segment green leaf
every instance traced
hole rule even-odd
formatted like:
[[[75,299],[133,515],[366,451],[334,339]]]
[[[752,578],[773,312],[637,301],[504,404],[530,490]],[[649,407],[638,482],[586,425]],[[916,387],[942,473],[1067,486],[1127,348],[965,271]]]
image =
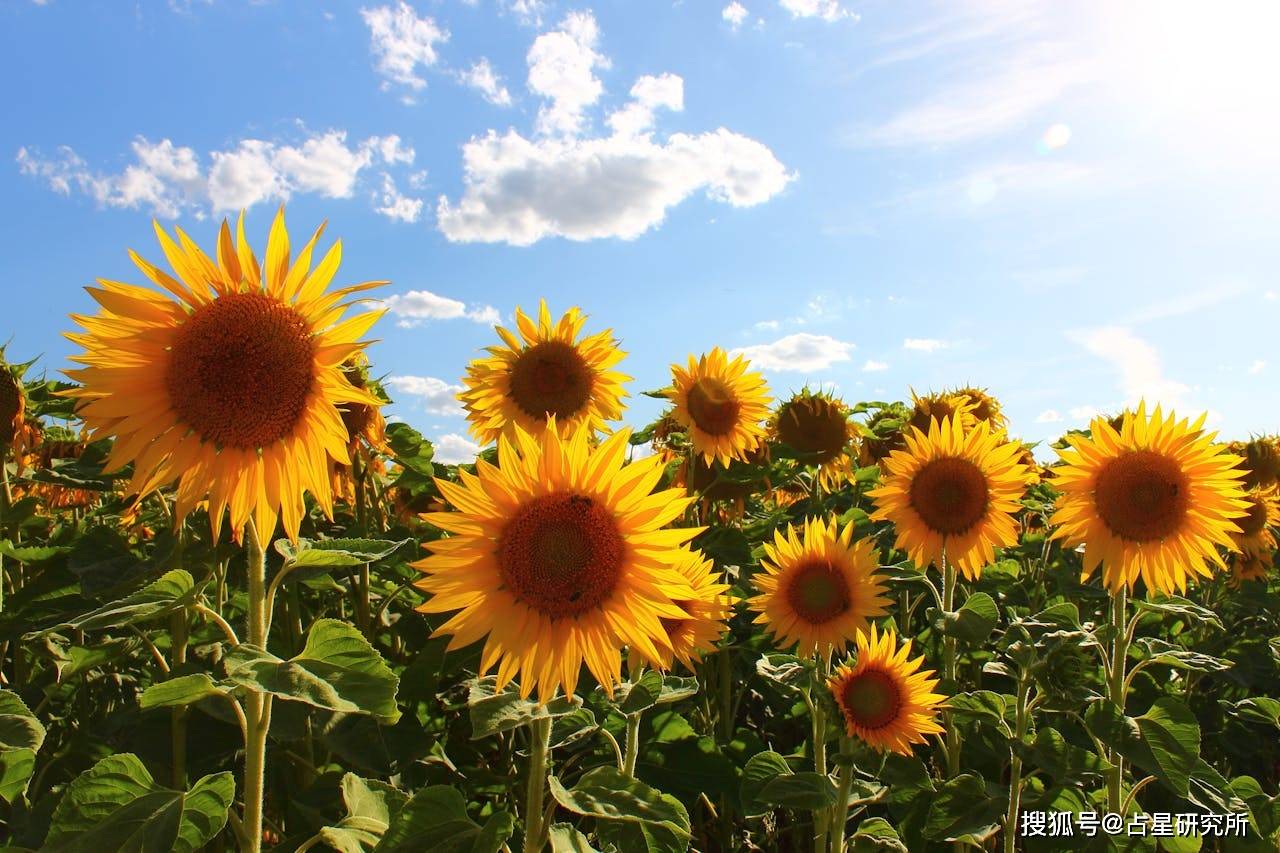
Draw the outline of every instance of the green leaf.
[[[759,675],[768,680],[789,690],[800,690],[808,686],[812,679],[813,662],[787,654],[766,654],[759,659],[756,668]]]
[[[479,739],[530,724],[533,720],[558,717],[572,713],[582,706],[582,701],[578,696],[568,697],[558,696],[546,705],[521,697],[514,684],[508,684],[500,693],[496,689],[496,677],[487,676],[470,682],[468,706],[472,729],[472,740]]]
[[[398,463],[424,477],[431,478],[435,472],[432,460],[434,451],[431,443],[412,427],[402,422],[387,424],[386,432],[390,448]]]
[[[598,823],[596,831],[601,841],[610,851],[626,851],[626,853],[684,853],[689,849],[690,835],[667,824],[654,824],[611,821]]]
[[[324,827],[318,834],[331,847],[341,853],[361,853],[377,846],[390,824],[392,815],[400,810],[408,800],[408,795],[394,787],[378,781],[363,779],[353,773],[348,772],[343,776],[341,785],[343,800],[347,808],[347,815],[336,825]]]
[[[783,756],[773,751],[762,751],[751,757],[744,766],[740,791],[740,798],[747,816],[752,817],[770,811],[769,807],[758,800],[758,793],[773,779],[789,775],[793,772]]]
[[[482,828],[468,816],[464,796],[451,786],[437,785],[420,789],[393,817],[389,826],[374,849],[374,853],[417,853],[424,850],[433,853],[497,853],[514,830],[514,822],[506,811],[494,813]]]
[[[699,690],[699,683],[696,677],[684,677],[665,675],[662,680],[661,692],[657,699],[656,704],[661,705],[673,703],[696,695]]]
[[[47,853],[101,853],[104,849],[124,853],[186,853],[201,850],[224,827],[235,793],[235,781],[230,771],[202,777],[189,791],[172,790],[157,784],[138,758],[130,753],[106,757],[71,782],[54,812],[51,826],[43,851]]]
[[[1101,776],[1111,769],[1111,764],[1103,758],[1086,749],[1072,745],[1055,729],[1045,726],[1038,730],[1030,743],[1014,744],[1015,748],[1026,762],[1047,772],[1051,778],[1069,782],[1077,781],[1086,776]]]
[[[597,849],[592,847],[587,837],[569,824],[563,823],[551,824],[548,831],[552,853],[600,853]]]
[[[302,652],[290,660],[282,660],[255,646],[243,644],[230,650],[226,657],[227,677],[230,682],[252,691],[268,693],[330,710],[369,714],[392,724],[401,716],[395,699],[399,680],[381,656],[354,627],[334,619],[320,619],[313,623]]]
[[[15,546],[8,539],[0,541],[0,556],[7,557],[24,564],[34,564],[43,562],[68,553],[72,550],[70,546]]]
[[[218,687],[207,673],[195,673],[177,677],[151,685],[139,697],[140,708],[147,709],[161,707],[187,706],[211,697],[225,695],[224,691]]]
[[[650,669],[644,673],[638,681],[622,683],[617,689],[613,701],[619,712],[625,715],[639,713],[655,705],[661,696],[663,685],[663,675],[659,672]]]
[[[551,793],[559,805],[576,814],[593,817],[603,821],[615,821],[658,826],[674,832],[683,838],[686,845],[690,836],[690,821],[684,806],[674,797],[659,791],[636,779],[627,777],[611,766],[595,767],[583,775],[572,789],[567,789],[557,777],[552,776],[549,781]]]
[[[275,550],[285,558],[285,564],[281,571],[293,571],[310,568],[325,568],[348,567],[372,563],[384,559],[412,541],[411,539],[395,540],[365,539],[335,539],[313,540],[301,538],[296,547],[286,539],[277,540],[274,544]],[[296,579],[301,579],[311,573],[299,573]]]
[[[958,611],[943,614],[936,627],[944,634],[968,643],[979,643],[987,639],[999,621],[999,615],[997,607],[991,596],[983,592],[977,592],[970,596]]]
[[[924,829],[925,838],[942,841],[959,839],[966,836],[983,836],[997,826],[1005,810],[1008,792],[996,797],[982,779],[975,775],[966,773],[946,781],[939,789],[930,806]]]
[[[16,693],[0,689],[0,797],[10,804],[24,793],[35,766],[35,758],[45,739],[46,729]]]
[[[773,806],[814,811],[829,808],[837,802],[838,794],[835,786],[827,775],[809,771],[777,776],[765,783],[755,795],[755,801]]]
[[[553,722],[549,747],[553,749],[579,740],[590,735],[599,729],[594,713],[590,708],[580,707],[569,713],[555,718]]]
[[[865,819],[859,824],[858,828],[849,839],[849,849],[854,853],[909,853],[908,848],[903,843],[895,829],[884,818],[874,817]]]
[[[1269,697],[1254,697],[1241,700],[1233,704],[1225,701],[1221,704],[1230,707],[1235,715],[1245,721],[1267,725],[1271,725],[1280,728],[1280,701]]]
[[[1140,609],[1162,613],[1172,614],[1183,617],[1193,624],[1206,624],[1215,627],[1219,630],[1223,630],[1223,624],[1215,612],[1180,596],[1163,596],[1156,599],[1133,599],[1134,605]]]
[[[1009,703],[1004,695],[988,690],[982,690],[969,693],[959,693],[947,699],[947,705],[957,717],[971,719],[996,725],[1007,736],[1013,735],[1006,721],[1006,715]]]
[[[1234,665],[1231,661],[1205,654],[1151,637],[1141,637],[1135,643],[1146,651],[1146,656],[1152,663],[1168,665],[1179,669],[1206,672],[1218,672],[1230,670]]]
[[[51,626],[35,633],[45,633],[56,630],[73,630],[88,631],[129,626],[166,617],[175,612],[191,605],[199,594],[200,588],[186,570],[174,570],[166,573],[157,580],[119,600],[109,603],[68,621]]]
[[[1187,795],[1190,776],[1199,763],[1200,728],[1194,713],[1180,700],[1170,697],[1160,697],[1147,712],[1136,720],[1143,742],[1149,750],[1158,770],[1145,768],[1159,777],[1182,797]]]

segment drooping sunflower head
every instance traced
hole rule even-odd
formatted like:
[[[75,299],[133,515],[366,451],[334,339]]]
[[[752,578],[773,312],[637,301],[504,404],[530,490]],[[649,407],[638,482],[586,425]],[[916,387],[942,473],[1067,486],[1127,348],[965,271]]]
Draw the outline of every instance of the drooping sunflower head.
[[[340,415],[349,437],[349,444],[353,450],[359,448],[362,442],[369,447],[385,451],[387,447],[386,422],[379,407],[385,402],[385,396],[379,383],[370,376],[368,359],[363,352],[342,364],[342,375],[354,388],[371,393],[379,402],[379,406],[360,402],[348,402],[339,406]]]
[[[1275,562],[1276,551],[1272,549],[1263,549],[1257,552],[1234,553],[1230,555],[1230,574],[1227,583],[1234,589],[1238,589],[1247,581],[1266,581]]]
[[[1163,414],[1159,406],[1148,416],[1144,402],[1133,412],[1126,412],[1119,432],[1100,416],[1092,421],[1090,434],[1068,434],[1069,448],[1058,451],[1063,463],[1053,468],[1054,484],[1062,494],[1050,522],[1058,527],[1053,535],[1070,547],[1084,545],[1082,580],[1102,564],[1104,583],[1109,590],[1133,589],[1140,577],[1149,592],[1182,593],[1191,579],[1225,568],[1217,546],[1235,550],[1231,534],[1241,532],[1238,522],[1250,508],[1240,483],[1239,458],[1213,442],[1214,434],[1203,432],[1204,414],[1193,424]]]
[[[1280,525],[1280,498],[1275,487],[1266,489],[1256,488],[1246,494],[1246,515],[1233,519],[1240,532],[1230,534],[1237,550],[1245,554],[1256,554],[1275,549],[1277,545],[1274,529]]]
[[[460,483],[437,479],[439,490],[456,511],[427,513],[423,519],[454,535],[425,544],[432,554],[414,565],[425,574],[416,585],[431,596],[420,609],[431,614],[457,611],[435,633],[451,635],[450,649],[485,639],[480,672],[496,668],[499,688],[518,677],[522,696],[535,692],[546,703],[559,691],[574,693],[583,663],[610,694],[620,678],[622,648],[630,647],[646,659],[660,661],[674,655],[673,643],[661,620],[687,620],[691,614],[677,603],[697,598],[689,578],[674,568],[682,562],[681,550],[702,528],[667,528],[692,502],[679,488],[653,492],[664,470],[661,458],[649,457],[624,465],[630,432],[624,428],[593,449],[590,426],[584,422],[565,439],[552,418],[536,438],[517,428],[514,437],[499,437],[497,466],[478,460],[475,475],[460,469]]]
[[[11,451],[16,452],[15,441],[21,432],[26,408],[26,399],[23,384],[13,368],[3,359],[3,350],[0,350],[0,460]]]
[[[889,750],[910,756],[913,744],[925,743],[927,736],[944,731],[937,719],[940,705],[946,698],[934,692],[938,684],[932,670],[920,670],[924,656],[910,659],[911,640],[898,644],[896,635],[890,628],[879,634],[873,625],[870,634],[858,635],[856,662],[838,667],[828,681],[828,687],[843,717],[848,735],[859,739],[880,751]]]
[[[659,657],[646,659],[648,664],[656,669],[669,670],[677,660],[691,670],[702,656],[714,650],[727,629],[726,621],[730,614],[731,599],[728,593],[729,585],[724,583],[712,562],[696,550],[681,549],[672,568],[685,578],[693,592],[691,598],[678,600],[674,603],[688,614],[686,618],[661,617],[660,621],[671,647],[657,646]]]
[[[908,426],[927,434],[934,419],[940,422],[958,418],[960,426],[968,430],[979,420],[974,416],[975,404],[967,395],[953,392],[930,393],[923,396],[918,395],[911,390],[913,406],[908,419]]]
[[[865,422],[862,438],[859,442],[859,459],[862,466],[879,465],[894,451],[902,448],[905,443],[904,432],[910,412],[901,402],[877,410]]]
[[[905,552],[921,570],[931,565],[942,566],[943,557],[970,579],[978,579],[983,567],[995,561],[995,548],[1015,545],[1018,533],[1015,515],[1031,475],[1022,460],[1022,444],[1005,439],[1003,432],[994,431],[986,420],[966,429],[958,415],[943,421],[932,420],[927,434],[912,426],[902,449],[894,452],[883,462],[881,485],[868,493],[877,507],[871,519],[892,521],[896,529],[895,547]]]
[[[805,455],[805,460],[817,466],[821,484],[828,489],[838,488],[851,472],[853,461],[853,439],[856,428],[849,419],[850,411],[844,402],[830,393],[803,389],[779,406],[772,420],[771,433],[774,439]]]
[[[769,448],[767,443],[761,442],[741,460],[733,460],[727,466],[716,461],[708,462],[699,457],[687,459],[679,466],[674,480],[675,484],[686,488],[688,492],[704,499],[718,501],[742,501],[754,493],[762,483],[750,475],[760,472],[759,466],[767,464],[769,459]],[[763,484],[767,487],[768,481],[766,476]]]
[[[71,360],[85,366],[67,373],[81,386],[68,392],[95,439],[108,436],[116,439],[107,463],[109,471],[135,464],[127,492],[139,498],[177,479],[176,522],[206,499],[215,537],[229,508],[233,535],[238,536],[251,517],[262,540],[270,537],[280,517],[290,538],[295,538],[304,512],[303,493],[310,491],[325,512],[331,512],[329,462],[348,463],[347,434],[338,407],[347,402],[378,406],[380,401],[346,381],[339,366],[367,345],[359,340],[382,314],[373,310],[343,320],[355,294],[383,283],[371,282],[328,291],[341,259],[341,243],[336,243],[313,268],[312,259],[323,225],[292,259],[282,208],[272,224],[262,265],[246,242],[242,216],[234,239],[224,220],[212,259],[178,228],[176,242],[157,224],[156,232],[174,276],[130,252],[134,262],[160,290],[104,280],[87,290],[102,308],[97,315],[72,317],[84,330],[66,336],[85,350]]]
[[[489,355],[470,362],[458,397],[465,407],[470,431],[483,445],[494,441],[501,435],[514,436],[517,427],[533,436],[541,432],[553,418],[565,437],[583,423],[596,432],[608,431],[607,423],[621,418],[625,393],[621,384],[631,378],[612,370],[625,356],[609,329],[581,338],[587,316],[573,307],[554,323],[545,301],[541,301],[536,323],[519,308],[515,311],[516,331],[495,327],[504,345],[487,348]]]
[[[1280,439],[1270,436],[1259,436],[1247,441],[1234,441],[1227,444],[1228,451],[1244,459],[1240,467],[1244,473],[1242,484],[1246,489],[1265,488],[1275,485],[1280,478]]]
[[[998,400],[985,389],[972,386],[963,386],[946,393],[951,396],[962,396],[968,399],[971,413],[976,420],[989,422],[993,429],[1006,429],[1008,421]]]
[[[723,349],[717,347],[696,359],[690,354],[687,366],[672,365],[673,383],[669,395],[673,403],[672,417],[686,429],[694,451],[706,462],[718,461],[725,466],[733,459],[744,459],[758,445],[764,434],[763,422],[770,402],[769,391],[761,373],[749,370],[749,364],[741,354],[730,359]]]
[[[869,621],[883,614],[889,602],[883,578],[878,574],[879,554],[867,539],[854,540],[852,523],[841,529],[834,517],[827,520],[808,518],[800,531],[790,524],[785,531],[775,531],[773,543],[765,542],[762,569],[752,579],[759,592],[749,603],[758,614],[754,622],[768,626],[781,650],[796,645],[798,655],[830,655],[834,649],[841,649],[869,628]]]

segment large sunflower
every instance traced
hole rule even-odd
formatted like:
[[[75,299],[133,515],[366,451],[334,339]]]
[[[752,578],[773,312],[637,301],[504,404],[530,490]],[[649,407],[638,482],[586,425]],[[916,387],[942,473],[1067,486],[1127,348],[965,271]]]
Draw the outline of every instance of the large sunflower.
[[[726,620],[730,614],[731,598],[726,594],[730,588],[728,584],[722,583],[720,574],[715,571],[713,563],[699,551],[684,549],[679,554],[673,568],[687,580],[693,592],[691,598],[675,601],[676,605],[688,613],[688,617],[680,619],[667,617],[659,620],[671,645],[669,650],[664,646],[658,646],[659,658],[647,660],[651,666],[663,670],[671,669],[674,661],[679,661],[691,670],[703,655],[714,650],[727,629]]]
[[[1280,500],[1275,487],[1268,489],[1254,489],[1246,494],[1247,507],[1245,515],[1234,520],[1241,532],[1231,534],[1237,550],[1245,554],[1256,554],[1276,549],[1277,543],[1273,528],[1280,526]]]
[[[828,490],[835,490],[846,481],[852,472],[853,460],[853,439],[856,427],[850,420],[850,411],[843,401],[826,392],[814,392],[805,388],[780,406],[771,422],[771,434],[776,440],[805,455],[806,461],[817,466],[820,486]]]
[[[583,423],[598,432],[607,431],[607,422],[620,418],[626,393],[620,386],[631,378],[611,369],[625,357],[610,329],[579,339],[586,317],[578,308],[572,308],[555,324],[544,301],[540,302],[537,324],[517,307],[515,315],[518,335],[504,328],[495,327],[505,346],[488,347],[489,356],[472,361],[463,380],[465,388],[457,396],[466,409],[470,432],[483,444],[493,442],[501,435],[513,436],[517,427],[534,436],[541,432],[553,416],[565,437]]]
[[[680,548],[702,528],[663,529],[682,514],[691,501],[680,488],[652,492],[665,469],[659,457],[649,457],[623,466],[630,430],[620,430],[593,450],[590,426],[584,423],[563,439],[553,416],[537,438],[517,428],[514,437],[499,437],[497,466],[478,460],[476,475],[460,470],[461,484],[437,479],[442,495],[458,511],[427,513],[425,520],[454,535],[425,544],[432,554],[414,565],[426,574],[416,585],[431,596],[420,609],[430,613],[456,612],[435,633],[452,635],[450,649],[486,639],[479,669],[484,673],[496,666],[499,688],[518,676],[522,696],[537,691],[540,701],[547,702],[560,690],[572,695],[583,663],[609,693],[620,679],[621,649],[626,644],[650,661],[674,654],[663,620],[687,620],[691,615],[677,603],[696,597],[687,577],[674,568],[682,558]]]
[[[1022,495],[1031,475],[1022,461],[1022,445],[1005,439],[1003,432],[993,430],[985,420],[966,430],[958,415],[940,422],[932,419],[927,433],[911,426],[902,450],[894,451],[882,464],[882,486],[869,492],[877,507],[871,519],[892,521],[896,528],[895,547],[906,552],[915,565],[925,570],[930,564],[941,566],[943,556],[969,579],[979,578],[982,568],[995,561],[995,548],[1015,545],[1019,529],[1014,515],[1019,509]]]
[[[763,422],[770,402],[769,390],[761,373],[748,370],[749,364],[741,354],[731,359],[717,346],[697,360],[690,354],[687,367],[672,364],[673,386],[668,393],[673,402],[672,417],[687,430],[694,451],[706,462],[719,461],[723,466],[735,459],[745,459],[759,444],[764,434]]]
[[[1065,438],[1071,448],[1058,450],[1063,463],[1053,468],[1054,484],[1062,493],[1050,523],[1058,527],[1053,536],[1064,540],[1068,547],[1084,545],[1082,580],[1103,564],[1105,586],[1114,593],[1127,586],[1132,591],[1140,575],[1149,592],[1160,591],[1169,594],[1184,591],[1191,576],[1210,576],[1213,567],[1226,568],[1216,546],[1235,550],[1231,535],[1242,531],[1236,523],[1250,508],[1240,484],[1242,472],[1236,468],[1241,459],[1213,442],[1214,434],[1203,432],[1204,414],[1193,424],[1163,414],[1158,405],[1149,418],[1144,403],[1135,412],[1125,412],[1119,432],[1103,418],[1093,419],[1090,435],[1070,434]]]
[[[304,510],[303,493],[310,490],[326,513],[331,511],[329,462],[348,463],[347,434],[337,407],[345,402],[379,406],[377,399],[346,381],[339,366],[367,345],[359,340],[381,315],[372,311],[341,320],[354,294],[382,283],[374,281],[327,292],[341,258],[341,243],[336,243],[312,269],[312,256],[323,225],[290,263],[290,247],[282,208],[271,227],[263,266],[245,241],[242,216],[234,240],[225,220],[221,226],[215,262],[178,228],[177,243],[157,224],[156,233],[176,278],[131,252],[133,261],[151,281],[167,292],[104,280],[88,291],[103,308],[96,316],[72,316],[85,332],[66,335],[86,351],[72,359],[85,366],[67,373],[82,385],[70,392],[94,438],[115,437],[108,470],[135,464],[128,492],[139,497],[178,479],[175,520],[179,521],[207,498],[215,537],[228,507],[235,537],[252,516],[260,537],[267,540],[282,516],[285,533],[295,539]]]
[[[861,739],[873,748],[911,755],[912,744],[925,743],[928,735],[941,733],[944,729],[937,721],[938,710],[945,697],[933,692],[938,684],[931,670],[920,670],[924,656],[910,659],[911,641],[906,639],[899,647],[895,633],[890,628],[878,635],[873,625],[870,634],[857,636],[857,662],[840,666],[829,679],[828,686],[845,722],[847,735]]]
[[[800,531],[790,524],[785,532],[775,531],[773,543],[764,543],[765,558],[753,581],[760,594],[751,599],[750,606],[759,613],[754,622],[766,625],[776,638],[779,649],[798,644],[798,654],[806,656],[817,652],[825,656],[870,629],[868,621],[884,614],[889,603],[884,582],[878,573],[879,555],[867,539],[854,540],[852,523],[840,529],[834,517],[826,521],[808,518]]]

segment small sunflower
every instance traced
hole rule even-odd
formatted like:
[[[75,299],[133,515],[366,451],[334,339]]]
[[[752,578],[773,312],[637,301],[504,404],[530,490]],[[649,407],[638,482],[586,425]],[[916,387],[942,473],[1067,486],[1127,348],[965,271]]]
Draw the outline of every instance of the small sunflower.
[[[0,345],[0,464],[10,454],[17,465],[17,469],[20,474],[24,467],[24,458],[38,438],[38,425],[30,422],[27,413],[27,395],[23,380],[23,373],[28,365],[11,365],[5,359],[4,347]]]
[[[1272,529],[1280,525],[1280,498],[1277,494],[1276,487],[1268,489],[1254,489],[1246,494],[1247,507],[1245,515],[1234,520],[1241,532],[1231,534],[1235,549],[1247,555],[1273,550],[1277,547],[1277,541]]]
[[[759,613],[754,622],[766,625],[782,649],[798,645],[797,653],[803,657],[816,653],[827,655],[869,630],[869,621],[884,614],[889,603],[884,582],[878,573],[879,554],[867,539],[854,540],[852,523],[840,529],[834,517],[827,520],[807,519],[800,531],[790,524],[785,532],[775,531],[773,543],[765,542],[762,569],[752,579],[760,594],[751,599],[750,607]]]
[[[622,383],[631,378],[612,369],[626,356],[608,330],[579,339],[587,316],[573,307],[554,324],[545,301],[540,302],[537,324],[518,307],[515,314],[518,335],[502,327],[495,327],[504,345],[487,348],[490,355],[470,362],[458,398],[464,404],[471,434],[483,444],[494,442],[501,435],[514,436],[517,427],[535,437],[554,417],[564,437],[584,423],[595,432],[607,431],[607,422],[619,419],[624,408]]]
[[[620,430],[596,448],[591,447],[592,428],[585,422],[563,439],[553,416],[535,438],[517,427],[513,437],[499,437],[497,467],[479,459],[476,475],[460,469],[460,484],[437,478],[439,490],[456,511],[428,513],[423,519],[454,535],[426,543],[431,555],[413,565],[425,574],[415,585],[432,596],[419,609],[428,613],[457,612],[434,632],[451,636],[450,650],[485,639],[480,665],[481,674],[496,667],[499,688],[518,677],[522,697],[537,693],[541,702],[575,691],[583,662],[607,693],[619,682],[622,646],[628,646],[649,661],[668,659],[675,649],[662,620],[683,620],[691,617],[678,603],[696,598],[688,578],[674,567],[683,559],[681,548],[703,528],[667,528],[692,502],[679,488],[653,492],[664,471],[661,459],[650,457],[624,465],[630,430]]]
[[[942,422],[958,418],[961,426],[968,430],[979,420],[974,416],[975,404],[967,395],[954,392],[930,393],[922,397],[911,391],[913,406],[907,420],[907,426],[916,428],[922,433],[927,433],[933,420]]]
[[[804,389],[782,404],[776,412],[771,424],[771,434],[774,439],[805,455],[806,461],[817,466],[820,486],[829,491],[839,488],[851,476],[853,464],[853,439],[857,428],[849,419],[850,410],[843,401],[826,392],[814,392]]]
[[[896,403],[878,410],[863,424],[862,435],[859,445],[859,459],[862,466],[879,465],[894,451],[902,448],[905,444],[904,429],[909,413],[904,404]]]
[[[669,651],[665,646],[658,647],[659,658],[647,660],[652,667],[662,670],[670,670],[676,660],[691,670],[702,656],[714,650],[721,637],[725,634],[732,601],[728,595],[729,585],[721,582],[721,575],[715,571],[713,563],[699,551],[685,549],[680,551],[673,568],[687,580],[694,594],[690,598],[676,601],[675,605],[688,613],[687,617],[681,619],[666,617],[659,619],[670,643]]]
[[[1236,553],[1230,555],[1230,575],[1227,583],[1234,589],[1239,589],[1246,581],[1266,581],[1275,562],[1275,549],[1263,549],[1257,552]]]
[[[368,392],[352,387],[339,367],[367,345],[359,340],[382,314],[373,310],[342,320],[353,294],[382,284],[374,281],[327,292],[341,259],[341,242],[335,244],[313,269],[312,256],[323,225],[292,261],[282,208],[271,226],[262,266],[246,242],[242,216],[234,239],[224,220],[214,260],[178,228],[176,243],[158,224],[155,231],[176,278],[131,252],[134,263],[163,291],[105,280],[88,292],[103,308],[96,316],[72,316],[85,331],[66,335],[86,351],[71,359],[85,366],[67,373],[82,385],[68,392],[95,439],[109,436],[116,439],[106,469],[116,471],[132,461],[135,470],[127,491],[138,499],[177,479],[175,522],[179,522],[206,498],[215,538],[229,509],[233,535],[238,537],[251,516],[264,542],[282,517],[285,534],[295,539],[304,513],[303,493],[310,492],[328,515],[332,511],[329,462],[348,464],[347,435],[338,406],[349,403],[380,405]]]
[[[941,422],[931,421],[927,434],[912,426],[904,449],[892,453],[883,464],[882,486],[868,493],[878,507],[870,518],[894,522],[897,532],[895,547],[905,552],[920,569],[941,564],[943,556],[969,579],[978,579],[983,567],[995,561],[995,548],[1012,546],[1018,542],[1018,528],[1014,514],[1020,509],[1020,499],[1032,475],[1020,461],[1023,447],[1017,442],[1008,441],[985,420],[970,428],[963,427],[959,414]]]
[[[1143,402],[1135,412],[1126,412],[1119,432],[1102,417],[1093,419],[1090,435],[1071,434],[1066,437],[1071,449],[1058,450],[1063,463],[1053,468],[1054,484],[1062,495],[1050,523],[1058,527],[1053,535],[1070,547],[1084,545],[1082,581],[1103,565],[1105,587],[1114,593],[1125,587],[1132,590],[1141,576],[1149,592],[1182,593],[1193,576],[1211,576],[1214,567],[1226,568],[1216,546],[1235,550],[1231,534],[1242,532],[1236,521],[1246,515],[1249,505],[1240,483],[1239,458],[1213,442],[1214,434],[1203,432],[1204,414],[1193,424],[1163,414],[1158,405],[1149,417]]]
[[[907,640],[898,647],[896,634],[889,628],[879,635],[873,625],[869,634],[858,635],[856,663],[842,665],[829,678],[828,687],[844,719],[848,735],[860,739],[875,749],[910,755],[913,744],[925,743],[927,736],[945,731],[937,720],[939,707],[946,697],[933,692],[938,684],[931,670],[920,670],[924,657],[910,659],[911,641]]]
[[[1006,429],[1008,421],[998,400],[985,389],[972,386],[966,386],[947,392],[954,396],[962,396],[968,399],[971,413],[976,420],[989,422],[994,429]]]
[[[694,452],[707,463],[718,461],[725,466],[733,459],[743,459],[758,446],[764,435],[763,422],[770,402],[769,390],[761,373],[748,370],[749,364],[741,354],[730,360],[723,349],[716,347],[696,360],[690,354],[687,367],[672,365],[673,386],[668,393],[673,403],[672,417],[687,430]]]
[[[1248,441],[1232,441],[1227,446],[1228,451],[1243,458],[1241,468],[1244,472],[1242,484],[1246,489],[1265,488],[1275,485],[1280,478],[1280,440],[1272,436],[1257,436]]]

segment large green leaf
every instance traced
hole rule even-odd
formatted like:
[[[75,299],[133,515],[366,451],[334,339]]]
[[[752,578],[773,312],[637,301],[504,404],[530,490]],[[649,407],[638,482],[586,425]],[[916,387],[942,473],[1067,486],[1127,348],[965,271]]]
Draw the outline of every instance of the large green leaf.
[[[755,795],[755,801],[773,806],[814,811],[828,808],[837,802],[838,792],[828,775],[807,771],[796,773],[777,776],[765,783]]]
[[[1124,757],[1146,772],[1158,778],[1180,796],[1187,796],[1190,778],[1199,763],[1200,729],[1194,714],[1181,700],[1166,696],[1158,698],[1146,714],[1136,718],[1126,717],[1110,702],[1096,702],[1087,709],[1085,716],[1087,727],[1102,742],[1118,749]]]
[[[849,849],[854,853],[909,853],[908,848],[904,845],[895,829],[884,818],[874,817],[863,820],[849,840]]]
[[[997,607],[991,596],[983,592],[977,592],[970,596],[958,611],[943,614],[935,626],[945,635],[955,637],[967,643],[975,644],[986,640],[998,622],[999,616]]]
[[[252,691],[264,692],[335,711],[369,714],[392,724],[401,716],[396,703],[398,679],[382,657],[355,628],[346,623],[327,618],[317,620],[310,629],[302,653],[288,660],[283,660],[255,646],[244,644],[235,647],[226,655],[227,681]]]
[[[747,762],[743,769],[740,791],[740,799],[747,816],[754,816],[770,811],[771,807],[757,799],[764,786],[776,778],[789,775],[793,773],[784,756],[772,751],[763,751],[752,756]]]
[[[148,585],[124,597],[69,620],[46,628],[41,633],[56,630],[72,630],[89,631],[130,626],[167,617],[172,613],[190,606],[199,594],[200,588],[186,570],[172,570]]]
[[[472,738],[477,739],[524,726],[537,719],[552,718],[570,714],[582,706],[582,701],[578,696],[568,697],[559,696],[546,705],[529,699],[521,698],[519,691],[512,683],[500,691],[496,689],[496,677],[487,676],[470,682],[468,706],[472,729]]]
[[[188,791],[171,790],[157,784],[138,758],[131,754],[118,754],[103,759],[71,782],[56,808],[43,851],[49,853],[101,853],[108,850],[123,853],[187,853],[200,850],[224,827],[235,793],[235,781],[229,771],[203,777]]]
[[[1219,616],[1213,611],[1183,597],[1177,596],[1164,596],[1154,599],[1134,599],[1132,603],[1140,609],[1183,617],[1193,624],[1201,624],[1210,625],[1222,631],[1223,625]]]
[[[999,822],[1005,811],[1007,792],[1002,796],[990,788],[983,779],[975,775],[966,773],[946,781],[941,786],[929,809],[924,829],[925,838],[943,841],[973,836],[982,837],[992,832]]]
[[[355,566],[383,560],[413,540],[408,539],[398,540],[364,539],[353,538],[315,540],[300,538],[296,546],[285,539],[277,540],[273,547],[286,559],[281,570],[291,572],[304,569],[323,569]],[[312,574],[299,571],[293,579],[301,579]]]
[[[551,824],[548,832],[550,845],[552,853],[600,853],[597,849],[591,845],[587,837],[569,824],[562,823]]]
[[[611,766],[600,766],[586,772],[570,790],[554,775],[549,781],[552,794],[558,804],[569,811],[601,820],[650,825],[682,837],[686,846],[690,835],[690,823],[687,811],[677,799],[633,778],[629,778]]]
[[[207,673],[195,673],[177,677],[151,685],[139,696],[139,706],[144,709],[190,705],[210,697],[225,695],[225,691],[218,687]]]
[[[25,704],[18,695],[7,690],[0,690],[0,797],[7,802],[12,802],[25,791],[35,765],[35,758],[46,736],[46,729]]]
[[[343,800],[348,812],[338,824],[322,828],[318,834],[325,843],[341,853],[363,853],[376,847],[389,827],[393,816],[408,802],[408,795],[394,787],[378,781],[363,779],[352,773],[347,773],[342,778],[341,787]]]
[[[424,850],[433,853],[497,853],[514,831],[514,822],[507,811],[494,812],[482,827],[467,815],[465,799],[459,791],[449,786],[437,785],[422,788],[392,816],[391,822],[374,849],[374,853],[417,853]]]

